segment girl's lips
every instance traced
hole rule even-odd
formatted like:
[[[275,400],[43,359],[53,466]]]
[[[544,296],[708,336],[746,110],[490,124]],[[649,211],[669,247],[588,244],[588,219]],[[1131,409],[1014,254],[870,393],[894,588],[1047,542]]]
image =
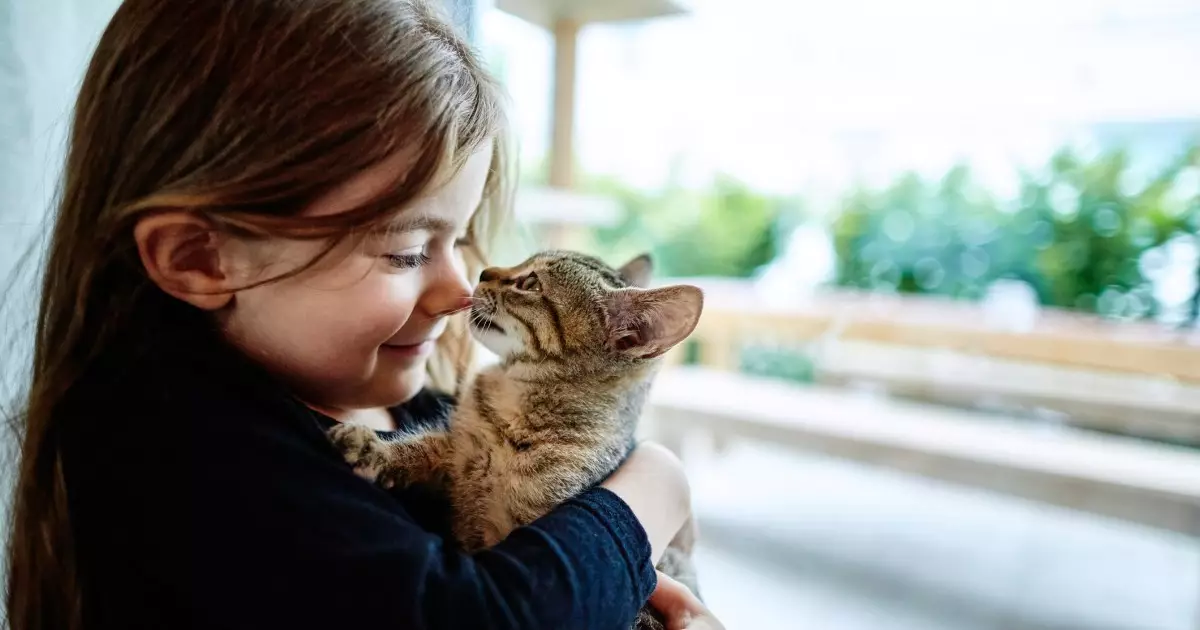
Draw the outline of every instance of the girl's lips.
[[[435,343],[431,340],[427,340],[416,344],[404,345],[386,345],[380,346],[383,350],[393,354],[412,357],[423,356],[431,353],[434,348]]]

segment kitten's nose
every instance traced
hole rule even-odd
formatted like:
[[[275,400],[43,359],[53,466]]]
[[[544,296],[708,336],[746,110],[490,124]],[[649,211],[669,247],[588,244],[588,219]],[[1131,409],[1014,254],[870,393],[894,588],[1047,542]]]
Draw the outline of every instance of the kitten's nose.
[[[486,282],[500,279],[502,277],[502,273],[500,269],[495,267],[485,269],[481,273],[479,279],[480,282]]]

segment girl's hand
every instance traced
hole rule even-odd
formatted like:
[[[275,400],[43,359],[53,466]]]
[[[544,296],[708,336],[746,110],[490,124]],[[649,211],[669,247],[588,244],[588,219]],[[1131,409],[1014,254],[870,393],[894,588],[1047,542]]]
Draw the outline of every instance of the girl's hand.
[[[724,627],[707,608],[687,587],[660,571],[658,575],[658,583],[648,602],[665,618],[667,630],[724,630]]]

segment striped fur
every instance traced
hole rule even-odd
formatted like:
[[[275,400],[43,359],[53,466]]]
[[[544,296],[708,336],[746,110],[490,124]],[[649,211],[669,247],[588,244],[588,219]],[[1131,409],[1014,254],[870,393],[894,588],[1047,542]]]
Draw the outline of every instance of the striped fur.
[[[634,445],[634,434],[657,362],[656,358],[691,333],[702,309],[702,295],[693,286],[642,290],[648,280],[650,259],[641,256],[617,271],[592,257],[570,252],[546,252],[510,269],[491,268],[482,274],[471,315],[473,335],[500,357],[500,362],[478,374],[464,391],[446,431],[430,430],[385,442],[366,426],[340,425],[330,436],[358,474],[383,485],[440,484],[449,495],[454,512],[454,535],[466,551],[475,551],[499,543],[516,527],[529,523],[566,500],[599,483],[623,461]],[[690,555],[694,531],[690,523],[676,538],[659,567],[696,590]],[[662,627],[648,610],[639,617],[637,628]]]

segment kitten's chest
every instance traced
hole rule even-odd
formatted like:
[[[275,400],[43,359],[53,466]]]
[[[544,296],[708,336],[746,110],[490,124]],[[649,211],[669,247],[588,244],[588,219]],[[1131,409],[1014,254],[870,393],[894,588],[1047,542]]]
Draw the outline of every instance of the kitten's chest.
[[[467,414],[457,420],[454,452],[456,481],[487,487],[487,495],[504,496],[513,494],[532,495],[534,489],[560,489],[591,485],[620,464],[632,443],[631,435],[615,426],[610,414],[592,411],[587,418],[570,417],[570,413],[561,413],[549,421],[537,412],[516,413],[510,416],[486,416]]]
[[[614,406],[533,406],[519,390],[494,387],[488,390],[474,389],[472,398],[465,399],[452,423],[452,431],[455,437],[453,487],[456,516],[468,538],[479,538],[491,544],[502,538],[513,528],[531,522],[556,506],[599,482],[622,461],[631,443],[631,431],[625,431],[615,415],[621,410]]]

